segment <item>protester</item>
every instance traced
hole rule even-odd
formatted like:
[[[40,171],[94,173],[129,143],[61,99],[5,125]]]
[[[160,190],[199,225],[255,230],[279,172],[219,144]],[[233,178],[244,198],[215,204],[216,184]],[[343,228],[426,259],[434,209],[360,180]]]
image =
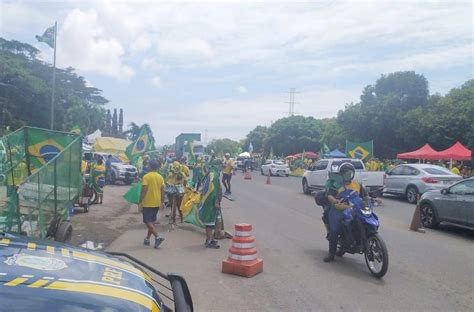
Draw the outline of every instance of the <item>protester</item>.
[[[112,155],[108,155],[105,165],[106,171],[106,184],[112,184]]]
[[[225,161],[224,161],[222,173],[223,173],[222,182],[225,188],[225,195],[231,195],[231,182],[233,167],[233,162],[230,158],[230,154],[226,152],[225,157]]]
[[[142,210],[143,220],[147,227],[147,234],[144,240],[144,246],[150,246],[150,238],[153,233],[155,239],[154,248],[158,248],[164,240],[164,238],[160,237],[155,227],[155,223],[157,219],[157,215],[160,208],[165,209],[164,200],[165,196],[164,185],[165,185],[163,177],[157,172],[159,166],[158,162],[152,160],[149,164],[150,172],[143,177],[141,194],[140,199],[139,206]]]
[[[457,163],[454,163],[451,170],[452,173],[457,175],[461,175],[460,171],[458,167]]]
[[[184,167],[175,159],[168,170],[168,175],[166,192],[168,196],[169,202],[171,205],[171,217],[170,224],[176,224],[176,211],[178,211],[180,215],[180,220],[182,224],[183,221],[183,216],[181,210],[178,209],[181,205],[182,198],[185,192],[184,186],[186,174],[183,170]]]
[[[102,204],[103,202],[103,193],[104,193],[103,189],[105,185],[105,175],[106,169],[103,163],[102,157],[98,158],[96,164],[92,164],[90,176],[92,188],[93,188],[97,195],[96,203]]]

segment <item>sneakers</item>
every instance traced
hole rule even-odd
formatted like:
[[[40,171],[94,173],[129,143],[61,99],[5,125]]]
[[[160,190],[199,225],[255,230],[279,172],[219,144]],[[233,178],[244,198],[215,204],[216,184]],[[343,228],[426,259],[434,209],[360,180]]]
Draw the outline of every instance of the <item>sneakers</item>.
[[[205,245],[206,248],[219,249],[220,247],[217,242],[216,240],[206,240]]]
[[[165,239],[161,237],[157,237],[156,239],[155,237],[155,241],[154,248],[159,248],[159,247],[161,244]]]
[[[150,246],[150,240],[145,238],[144,241],[144,245],[146,246]]]

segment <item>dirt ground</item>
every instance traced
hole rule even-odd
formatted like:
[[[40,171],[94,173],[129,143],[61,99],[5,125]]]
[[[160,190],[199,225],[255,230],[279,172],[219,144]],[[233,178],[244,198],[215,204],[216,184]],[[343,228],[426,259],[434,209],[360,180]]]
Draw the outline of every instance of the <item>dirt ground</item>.
[[[77,207],[71,220],[73,228],[73,233],[71,243],[78,246],[86,244],[88,248],[95,249],[104,249],[114,240],[126,230],[140,227],[142,222],[141,217],[137,210],[137,206],[128,204],[123,197],[130,187],[123,185],[107,185],[104,190],[104,197],[102,205],[92,205],[88,213],[84,213],[82,208]]]

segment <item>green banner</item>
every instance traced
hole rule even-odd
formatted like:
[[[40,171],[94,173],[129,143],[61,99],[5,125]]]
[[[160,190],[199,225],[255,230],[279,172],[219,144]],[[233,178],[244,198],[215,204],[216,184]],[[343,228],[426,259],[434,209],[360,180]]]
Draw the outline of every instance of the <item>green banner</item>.
[[[367,160],[373,157],[373,142],[371,139],[371,141],[356,143],[357,142],[352,142],[346,141],[346,154],[353,158],[364,160]]]

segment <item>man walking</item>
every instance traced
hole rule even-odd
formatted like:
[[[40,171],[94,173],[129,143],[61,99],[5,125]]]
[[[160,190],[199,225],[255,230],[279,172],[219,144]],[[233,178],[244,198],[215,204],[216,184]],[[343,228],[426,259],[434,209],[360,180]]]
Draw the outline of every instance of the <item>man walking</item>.
[[[144,240],[144,246],[150,246],[150,238],[153,233],[155,239],[154,248],[158,248],[165,239],[159,236],[155,227],[155,223],[157,219],[157,215],[159,208],[164,209],[165,207],[164,202],[165,196],[164,185],[165,185],[163,177],[157,172],[159,165],[155,160],[151,160],[149,163],[150,172],[144,175],[142,182],[142,188],[139,206],[142,208],[143,217],[143,221],[146,225],[148,230],[146,238]]]
[[[112,184],[112,155],[108,155],[105,165],[106,169],[106,184]]]
[[[225,157],[225,159],[222,172],[223,173],[222,182],[225,188],[225,192],[224,195],[231,195],[231,183],[230,183],[232,176],[233,166],[233,162],[230,158],[230,154],[226,152]]]

